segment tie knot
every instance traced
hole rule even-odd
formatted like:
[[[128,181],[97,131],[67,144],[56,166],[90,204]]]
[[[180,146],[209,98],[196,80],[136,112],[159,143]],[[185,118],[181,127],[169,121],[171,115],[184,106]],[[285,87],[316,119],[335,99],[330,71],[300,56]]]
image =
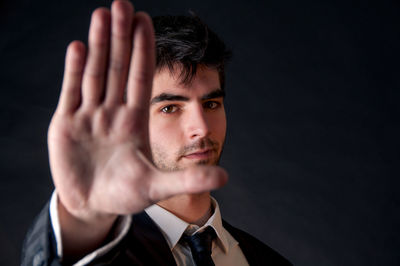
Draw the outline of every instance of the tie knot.
[[[211,227],[206,227],[206,229],[191,236],[186,235],[182,235],[182,240],[188,244],[191,250],[193,258],[197,265],[214,265],[214,264],[210,264],[210,260],[212,262],[211,256],[212,242],[216,235],[215,230]]]

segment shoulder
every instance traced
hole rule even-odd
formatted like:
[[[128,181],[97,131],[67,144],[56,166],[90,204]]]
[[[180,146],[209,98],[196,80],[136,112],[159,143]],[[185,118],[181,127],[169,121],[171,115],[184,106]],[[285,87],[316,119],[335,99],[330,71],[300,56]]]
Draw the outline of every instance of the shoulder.
[[[289,261],[277,252],[250,234],[231,225],[223,219],[223,225],[226,230],[239,242],[239,245],[250,265],[280,265],[284,266],[288,265],[292,265]]]

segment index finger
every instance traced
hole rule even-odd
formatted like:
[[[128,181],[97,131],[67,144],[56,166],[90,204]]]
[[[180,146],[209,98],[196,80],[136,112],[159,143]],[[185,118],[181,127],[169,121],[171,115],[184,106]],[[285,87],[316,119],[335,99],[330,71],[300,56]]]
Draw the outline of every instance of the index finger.
[[[127,102],[128,106],[146,110],[147,111],[151,94],[152,85],[155,68],[155,45],[153,24],[150,17],[146,13],[138,12],[134,19],[133,37],[134,35],[133,54],[131,59],[127,90]]]

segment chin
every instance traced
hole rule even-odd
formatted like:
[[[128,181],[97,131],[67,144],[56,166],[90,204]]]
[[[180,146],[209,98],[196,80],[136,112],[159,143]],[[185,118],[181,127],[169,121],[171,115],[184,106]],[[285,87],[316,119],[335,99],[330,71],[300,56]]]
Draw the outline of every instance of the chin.
[[[215,166],[219,164],[219,158],[215,160],[201,160],[197,162],[196,161],[196,165],[204,165]]]

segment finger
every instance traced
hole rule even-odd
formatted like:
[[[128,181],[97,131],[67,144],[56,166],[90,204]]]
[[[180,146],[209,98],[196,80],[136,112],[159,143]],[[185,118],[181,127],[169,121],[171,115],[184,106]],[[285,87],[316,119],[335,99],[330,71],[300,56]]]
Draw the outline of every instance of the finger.
[[[103,96],[103,89],[105,81],[105,75],[109,46],[110,24],[110,11],[104,8],[99,8],[93,12],[89,32],[89,41],[88,54],[86,64],[84,71],[82,87],[83,105],[94,105],[99,104]]]
[[[192,194],[210,191],[221,187],[226,184],[228,177],[227,172],[220,167],[214,166],[200,166],[189,168],[183,171],[176,171],[167,173],[163,172],[159,172],[158,176],[152,179],[149,188],[149,196],[152,201],[155,202],[180,194]]]
[[[131,60],[130,71],[128,79],[127,94],[127,102],[129,106],[148,111],[149,99],[151,94],[151,90],[155,66],[155,46],[153,25],[150,17],[146,13],[138,12],[134,19],[134,45],[133,54]]]
[[[126,84],[131,51],[132,35],[133,5],[128,1],[115,1],[112,6],[111,38],[111,45],[110,58],[108,68],[108,76],[106,88],[106,94],[105,103],[108,105],[118,104],[123,102],[124,92]]]
[[[78,41],[74,41],[68,46],[66,55],[65,64],[64,76],[63,80],[62,89],[60,96],[58,107],[58,111],[64,113],[64,114],[68,113],[73,112],[79,107],[81,96],[81,88],[82,76],[85,60],[85,48],[84,44]]]

